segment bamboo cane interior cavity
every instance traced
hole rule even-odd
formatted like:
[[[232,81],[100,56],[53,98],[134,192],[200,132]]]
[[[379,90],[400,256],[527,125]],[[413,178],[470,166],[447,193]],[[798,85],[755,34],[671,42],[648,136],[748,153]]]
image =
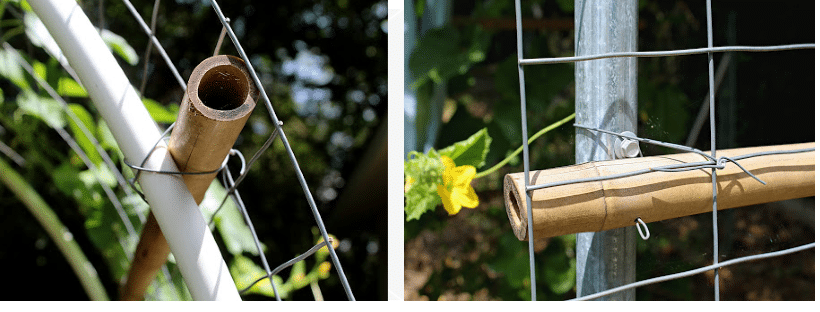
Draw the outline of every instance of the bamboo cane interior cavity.
[[[249,90],[249,83],[241,69],[235,66],[227,65],[221,65],[212,68],[205,72],[201,78],[197,94],[201,102],[207,107],[218,110],[232,110],[242,105],[248,96]]]

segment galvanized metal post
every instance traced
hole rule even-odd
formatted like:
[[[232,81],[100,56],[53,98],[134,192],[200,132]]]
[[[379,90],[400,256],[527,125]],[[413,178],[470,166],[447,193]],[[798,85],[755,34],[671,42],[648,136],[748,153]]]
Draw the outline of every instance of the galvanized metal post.
[[[575,64],[576,98],[576,123],[619,132],[628,131],[636,132],[637,122],[637,58],[610,58],[606,59],[579,62]],[[635,228],[628,227],[608,231],[577,234],[576,250],[577,276],[577,295],[582,296],[606,290],[635,281]],[[615,52],[637,51],[637,0],[599,0],[595,1],[575,0],[575,36],[576,56]],[[576,163],[611,159],[607,150],[608,135],[576,128]],[[603,297],[598,300],[635,300],[635,289]],[[607,209],[616,209],[619,207],[607,207]]]

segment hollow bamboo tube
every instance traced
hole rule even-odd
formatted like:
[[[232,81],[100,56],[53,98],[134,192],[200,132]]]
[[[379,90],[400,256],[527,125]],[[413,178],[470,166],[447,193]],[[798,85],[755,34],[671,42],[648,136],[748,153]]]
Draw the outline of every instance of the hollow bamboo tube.
[[[676,172],[654,172],[622,178],[549,187],[532,191],[533,237],[542,238],[582,232],[601,231],[633,225],[639,216],[646,223],[707,212],[711,211],[712,192],[710,169]],[[815,152],[771,155],[748,158],[737,161],[745,168],[767,183],[763,185],[745,173],[735,164],[727,162],[725,168],[717,171],[718,194],[717,205],[718,210],[803,197],[814,196]],[[612,175],[667,165],[705,161],[703,157],[694,153],[591,162],[570,166],[530,172],[532,186],[553,182]],[[515,235],[522,241],[527,240],[527,213],[523,173],[512,173],[504,177],[504,193],[506,210]],[[759,152],[814,148],[814,142],[808,143],[723,150],[717,152],[717,156],[738,156]]]
[[[194,70],[189,79],[186,92],[181,103],[179,114],[168,144],[168,149],[176,164],[181,172],[209,172],[220,168],[222,164],[254,108],[259,92],[252,83],[244,62],[240,59],[232,56],[219,55],[205,59]],[[142,300],[146,289],[166,260],[170,250],[153,214],[149,212],[149,217],[143,229],[126,282],[121,291],[121,300]],[[208,188],[217,173],[200,175],[183,175],[184,182],[197,204],[201,203]]]

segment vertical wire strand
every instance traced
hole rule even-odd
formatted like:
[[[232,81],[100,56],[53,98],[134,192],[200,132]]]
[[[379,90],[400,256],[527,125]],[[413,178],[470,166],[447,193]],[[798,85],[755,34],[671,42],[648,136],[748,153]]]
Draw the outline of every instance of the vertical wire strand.
[[[527,124],[525,86],[523,67],[520,62],[523,58],[522,21],[520,0],[516,0],[515,5],[516,14],[517,56],[518,63],[519,89],[521,112],[522,135],[523,147],[523,155],[525,188],[529,186],[530,182],[529,165],[528,137]],[[532,203],[531,191],[527,191],[526,196],[527,212],[528,216],[527,220],[528,234],[528,248],[530,267],[531,300],[536,302],[536,285],[535,270],[534,247]]]
[[[716,158],[716,144],[715,140],[716,134],[715,118],[714,71],[714,63],[713,52],[708,52],[709,80],[709,94],[710,116],[710,140],[711,156]],[[712,188],[713,193],[712,198],[712,219],[713,241],[713,260],[714,264],[718,264],[719,260],[718,241],[717,208],[717,196],[716,173],[716,169],[712,168],[711,172]],[[711,0],[706,0],[707,26],[708,44],[708,48],[713,48],[713,43],[712,7]],[[715,301],[719,301],[720,296],[719,289],[719,270],[717,267],[714,271],[714,285]]]
[[[261,82],[248,57],[235,34],[216,1],[210,0],[212,6],[223,25],[228,30],[227,33],[241,57],[245,61],[252,79],[256,85],[265,104],[270,116],[274,123],[288,155],[312,212],[316,222],[325,241],[329,243],[330,239],[313,197],[291,147],[289,144],[281,124],[273,109],[272,105]],[[334,266],[337,270],[344,289],[349,300],[356,301],[338,257],[331,243],[328,248]]]
[[[149,37],[148,43],[145,50],[144,56],[143,75],[139,91],[140,96],[144,97],[144,91],[146,87],[149,74],[149,60],[153,46],[153,42]],[[158,13],[158,8],[161,0],[155,0],[155,2],[152,11],[152,16],[151,21],[150,32],[152,35],[155,34],[156,26],[156,21]]]
[[[281,302],[281,298],[279,294],[275,282],[274,284],[273,274],[271,274],[271,270],[256,232],[252,222],[243,201],[242,200],[239,192],[233,191],[227,195],[233,197],[233,198],[238,209],[241,213],[250,230],[255,245],[258,251],[266,273],[269,277],[269,280],[273,289],[276,300]],[[223,177],[225,180],[225,185],[234,185],[234,181],[229,169],[227,167],[223,169]]]

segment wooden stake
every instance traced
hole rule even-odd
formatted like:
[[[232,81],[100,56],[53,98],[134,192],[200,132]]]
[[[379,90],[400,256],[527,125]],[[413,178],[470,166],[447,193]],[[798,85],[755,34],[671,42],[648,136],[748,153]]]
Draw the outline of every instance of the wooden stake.
[[[208,172],[219,169],[253,110],[258,96],[258,91],[252,83],[245,64],[241,59],[231,56],[220,55],[206,59],[197,66],[191,75],[169,143],[168,149],[181,172]],[[126,282],[121,291],[121,300],[142,300],[146,289],[166,260],[170,249],[152,213],[149,213],[149,217],[143,229]],[[184,182],[197,204],[201,203],[208,188],[217,173],[202,175],[183,175]]]
[[[638,216],[646,223],[702,213],[711,211],[712,189],[709,169],[678,172],[654,172],[622,178],[557,186],[532,191],[533,227],[533,237],[542,238],[582,232],[594,232],[634,225]],[[745,173],[735,164],[727,161],[725,169],[717,170],[718,190],[718,210],[797,198],[814,196],[815,152],[769,155],[749,158],[737,161],[745,168],[767,183],[763,185]],[[531,185],[624,173],[658,166],[705,161],[702,156],[692,153],[591,162],[570,166],[531,172]],[[505,206],[514,232],[521,241],[527,240],[527,219],[523,173],[513,173],[505,176],[504,183]],[[813,143],[733,149],[718,151],[717,156],[737,156],[759,152],[813,148]]]

